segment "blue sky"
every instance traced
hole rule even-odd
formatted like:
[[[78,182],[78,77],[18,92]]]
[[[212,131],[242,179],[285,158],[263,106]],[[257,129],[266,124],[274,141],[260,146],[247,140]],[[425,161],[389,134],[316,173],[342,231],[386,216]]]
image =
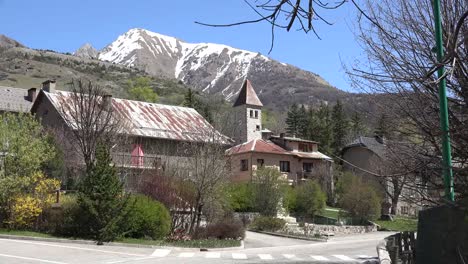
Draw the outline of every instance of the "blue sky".
[[[225,28],[213,28],[195,24],[194,21],[223,24],[257,18],[256,14],[241,0],[112,0],[28,0],[0,0],[0,33],[11,37],[32,48],[50,49],[62,52],[72,52],[88,41],[97,49],[101,49],[131,28],[143,28],[163,34],[173,36],[188,42],[209,42],[223,44],[260,53],[267,55],[270,47],[270,27],[268,23],[254,24]],[[324,11],[320,14],[335,24],[331,27],[318,20],[316,27],[323,40],[318,39],[311,33],[307,34],[295,31],[288,32],[276,29],[274,49],[268,56],[278,60],[319,74],[333,85],[344,90],[351,90],[341,63],[351,64],[355,57],[360,55],[360,49],[356,42],[351,30],[355,16],[355,11],[349,3],[337,10]]]

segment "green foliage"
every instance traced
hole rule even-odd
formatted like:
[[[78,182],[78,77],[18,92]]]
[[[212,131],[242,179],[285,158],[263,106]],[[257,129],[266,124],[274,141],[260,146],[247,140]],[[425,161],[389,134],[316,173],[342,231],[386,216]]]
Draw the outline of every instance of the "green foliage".
[[[305,184],[299,185],[296,189],[296,205],[295,212],[299,215],[308,217],[312,217],[323,210],[325,208],[327,196],[321,189],[318,183],[314,181],[307,181]]]
[[[333,149],[331,149],[333,142],[333,125],[331,116],[331,112],[328,106],[322,103],[318,109],[311,109],[307,112],[305,121],[306,125],[306,132],[303,138],[320,142],[318,150],[326,154],[331,154]]]
[[[231,209],[236,212],[251,212],[255,210],[254,199],[254,189],[252,184],[248,183],[234,183],[228,185],[225,189],[225,195],[228,201],[228,203]]]
[[[332,146],[334,154],[338,156],[340,155],[341,150],[343,147],[348,134],[348,120],[344,113],[343,107],[340,101],[338,100],[333,108],[332,113],[332,119],[333,139]]]
[[[295,104],[293,104],[288,111],[287,116],[285,121],[287,126],[286,131],[290,136],[295,136],[304,138],[305,136],[307,123],[306,122],[306,111],[304,106],[303,104],[300,108]]]
[[[210,104],[213,102],[206,102],[200,98],[198,94],[194,92],[193,93],[192,89],[188,89],[184,97],[183,106],[193,108],[200,114],[210,123],[212,124],[214,121],[212,114],[212,109],[213,105]]]
[[[104,144],[98,144],[96,151],[96,156],[94,164],[92,165],[79,187],[78,202],[81,212],[79,222],[83,231],[83,235],[88,236],[94,239],[99,243],[111,241],[120,236],[121,232],[120,228],[125,215],[127,214],[127,209],[128,198],[123,191],[123,186],[118,177],[117,172],[112,163],[109,150]]]
[[[351,118],[350,123],[350,129],[351,135],[353,139],[359,136],[364,136],[368,134],[368,129],[366,125],[364,123],[360,113],[356,112],[354,112]]]
[[[288,212],[295,212],[297,207],[297,192],[295,188],[291,186],[287,186],[285,189],[285,192],[283,198],[283,208]]]
[[[22,177],[29,176],[38,171],[55,155],[55,150],[53,145],[49,142],[47,134],[43,130],[41,125],[32,115],[21,113],[17,115],[7,113],[0,115],[0,152],[6,155],[2,158],[4,162],[0,162],[0,176],[18,176]]]
[[[254,179],[254,198],[256,210],[258,212],[262,215],[269,216],[276,216],[279,204],[284,194],[286,183],[278,169],[271,167],[262,167],[255,172]]]
[[[171,218],[169,212],[163,204],[148,197],[143,195],[133,195],[129,200],[129,205],[131,208],[128,216],[125,220],[126,230],[127,236],[135,238],[151,238],[155,240],[164,238],[165,236],[169,234],[171,226]]]
[[[215,223],[209,224],[205,227],[199,227],[195,235],[195,239],[207,239],[214,238],[222,240],[226,239],[230,239],[239,240],[245,238],[245,230],[243,226],[240,222],[233,221],[233,219],[224,219],[226,220]]]
[[[417,219],[413,219],[400,217],[398,217],[391,221],[377,220],[374,222],[380,226],[382,230],[395,231],[403,232],[404,231],[417,231],[418,221]]]
[[[365,183],[362,181],[361,177],[356,176],[346,172],[343,177],[338,182],[337,187],[337,191],[339,194],[339,200],[338,202],[341,208],[345,210],[348,216],[362,219],[373,220],[380,216],[381,204],[381,199],[371,184]]]
[[[249,226],[252,230],[261,231],[274,232],[280,230],[284,227],[286,223],[285,220],[273,217],[264,216],[260,216],[254,219],[254,220]]]
[[[151,79],[148,77],[138,77],[136,78],[128,81],[128,91],[130,98],[135,100],[148,102],[155,103],[159,101],[158,96],[154,90],[151,85]]]

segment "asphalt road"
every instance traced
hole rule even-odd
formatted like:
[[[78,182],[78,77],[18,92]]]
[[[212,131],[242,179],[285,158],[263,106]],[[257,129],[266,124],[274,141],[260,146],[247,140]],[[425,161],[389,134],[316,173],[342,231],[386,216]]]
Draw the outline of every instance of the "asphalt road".
[[[162,263],[166,264],[175,263],[267,263],[377,263],[375,247],[380,240],[390,233],[375,233],[344,237],[333,238],[327,242],[314,242],[284,238],[248,232],[245,244],[245,249],[201,252],[197,250],[173,248],[144,248],[88,245],[80,244],[56,243],[22,240],[0,239],[0,263],[16,264],[21,263],[31,264],[46,263],[56,264],[101,263],[109,264],[124,263],[146,264],[153,263]]]

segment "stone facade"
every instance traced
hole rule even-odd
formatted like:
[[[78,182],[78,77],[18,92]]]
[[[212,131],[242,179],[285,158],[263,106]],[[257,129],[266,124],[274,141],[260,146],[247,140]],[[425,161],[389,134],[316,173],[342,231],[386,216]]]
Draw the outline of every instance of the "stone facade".
[[[234,107],[234,109],[238,121],[240,126],[237,128],[238,132],[236,138],[236,144],[238,144],[249,141],[255,139],[259,139],[262,137],[261,132],[262,127],[261,116],[261,107],[257,106],[249,105],[242,105]]]
[[[313,237],[318,234],[319,235],[336,235],[359,234],[373,232],[377,231],[377,225],[361,226],[348,226],[326,225],[321,225],[305,223],[304,226],[299,226],[299,224],[287,224],[282,231],[282,232],[286,234],[300,236]]]

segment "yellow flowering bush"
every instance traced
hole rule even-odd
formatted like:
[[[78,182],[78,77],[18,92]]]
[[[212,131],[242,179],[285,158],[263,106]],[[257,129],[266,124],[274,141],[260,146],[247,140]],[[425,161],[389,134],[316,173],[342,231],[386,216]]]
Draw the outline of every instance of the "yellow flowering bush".
[[[13,228],[31,228],[44,209],[50,207],[55,200],[55,192],[60,186],[60,182],[56,179],[46,178],[40,171],[32,175],[31,180],[32,178],[31,192],[17,195],[13,199],[13,204],[10,213],[9,225]]]

